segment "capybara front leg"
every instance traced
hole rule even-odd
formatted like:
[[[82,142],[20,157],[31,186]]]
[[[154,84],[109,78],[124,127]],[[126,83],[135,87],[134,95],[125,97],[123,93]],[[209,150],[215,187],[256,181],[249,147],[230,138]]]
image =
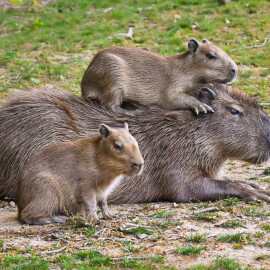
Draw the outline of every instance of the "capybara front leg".
[[[179,192],[174,200],[177,202],[202,201],[212,201],[222,199],[232,196],[240,198],[246,201],[263,201],[270,202],[270,193],[255,186],[251,186],[243,181],[221,180],[215,180],[210,178],[204,177],[201,177],[188,181],[183,185],[183,189],[179,190]]]
[[[102,214],[104,218],[111,219],[115,218],[114,216],[110,214],[107,203],[107,196],[104,196],[98,203],[99,207],[101,208]]]

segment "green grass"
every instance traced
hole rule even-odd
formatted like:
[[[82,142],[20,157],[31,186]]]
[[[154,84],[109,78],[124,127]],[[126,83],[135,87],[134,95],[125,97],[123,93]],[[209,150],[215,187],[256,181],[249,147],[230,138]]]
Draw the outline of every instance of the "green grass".
[[[229,228],[242,227],[244,226],[243,222],[235,220],[227,220],[223,225],[222,223],[222,227]]]
[[[125,234],[129,234],[138,235],[143,234],[152,235],[153,233],[154,232],[144,227],[139,226],[139,227],[132,229],[124,231]]]
[[[198,243],[202,243],[207,241],[206,239],[206,235],[196,234],[197,235],[190,236],[188,239],[188,241]]]
[[[254,243],[254,242],[251,237],[250,234],[244,235],[246,234],[240,233],[236,233],[238,234],[229,234],[220,236],[219,239],[222,242],[232,243],[232,242],[240,244],[250,244]]]
[[[173,216],[173,213],[165,211],[166,210],[160,210],[162,211],[158,211],[154,216],[160,218],[167,218]]]
[[[190,267],[185,270],[247,270],[250,268],[246,267],[243,267],[237,262],[233,259],[227,258],[223,258],[219,257],[210,265],[204,265],[202,264]]]
[[[239,66],[248,66],[240,74],[234,85],[265,102],[270,102],[268,81],[270,61],[269,55],[270,41],[262,48],[245,48],[257,44],[261,44],[267,35],[270,24],[268,13],[270,6],[269,1],[257,0],[233,1],[228,5],[222,6],[215,0],[167,0],[163,1],[153,0],[134,1],[106,0],[102,1],[86,0],[75,1],[69,0],[58,0],[50,2],[46,7],[33,5],[31,1],[24,1],[23,8],[0,11],[1,36],[0,41],[0,67],[4,72],[0,79],[0,97],[6,97],[9,88],[16,88],[23,89],[31,87],[40,87],[48,83],[70,90],[77,94],[81,93],[79,83],[90,59],[90,55],[105,47],[115,45],[139,46],[147,48],[162,55],[171,55],[180,53],[186,50],[187,41],[191,38],[201,39],[207,38],[230,54]],[[133,40],[114,38],[114,34],[127,32],[129,24],[134,26]],[[104,10],[111,7],[114,9],[104,14]],[[195,23],[196,29],[191,28]]]
[[[268,168],[265,168],[263,173],[266,175],[270,175],[270,167],[266,167]]]
[[[217,213],[207,212],[203,213],[196,213],[193,215],[194,219],[198,220],[207,221],[212,221],[212,222],[217,220],[219,217]]]
[[[262,224],[260,227],[265,230],[270,231],[270,224],[268,223],[264,223],[266,224]]]
[[[176,249],[176,253],[183,255],[196,255],[201,254],[201,253],[204,249],[205,248],[201,246],[199,247],[194,246],[190,245],[186,245],[188,246],[183,246],[181,247],[177,246]]]
[[[128,267],[139,270],[142,269],[162,269],[162,267],[164,260],[162,256],[147,257],[143,260],[135,259],[130,260],[130,259],[124,257],[119,259],[115,261],[111,258],[103,255],[99,252],[94,250],[83,250],[81,251],[72,252],[58,255],[54,258],[53,257],[43,258],[39,256],[34,255],[30,256],[26,256],[16,255],[10,256],[8,255],[1,259],[0,260],[0,269],[8,269],[35,270],[64,269],[68,270],[69,269],[122,269]],[[167,269],[173,269],[172,267]]]

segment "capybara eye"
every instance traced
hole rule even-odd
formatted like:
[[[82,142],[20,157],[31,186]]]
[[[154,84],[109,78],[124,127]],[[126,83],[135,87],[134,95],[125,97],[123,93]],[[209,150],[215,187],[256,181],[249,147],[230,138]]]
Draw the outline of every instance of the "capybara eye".
[[[115,143],[114,144],[114,148],[119,151],[123,150],[122,149],[122,148],[119,144]]]
[[[208,59],[216,59],[217,57],[209,53],[206,54],[206,55]]]
[[[227,110],[233,115],[239,116],[243,116],[243,113],[233,108],[228,107]]]

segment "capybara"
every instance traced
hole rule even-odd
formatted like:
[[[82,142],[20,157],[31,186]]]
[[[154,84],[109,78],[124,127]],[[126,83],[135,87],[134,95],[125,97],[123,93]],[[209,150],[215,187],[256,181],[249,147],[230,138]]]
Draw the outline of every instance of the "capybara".
[[[18,176],[28,158],[38,150],[51,143],[76,139],[96,135],[99,124],[104,123],[111,126],[121,127],[125,121],[129,123],[131,133],[137,140],[145,159],[144,172],[140,177],[124,179],[108,197],[109,202],[118,203],[130,203],[160,201],[188,202],[192,200],[206,201],[221,199],[230,196],[236,196],[245,200],[253,200],[260,199],[270,202],[270,191],[263,190],[246,182],[234,181],[222,178],[221,174],[223,164],[228,158],[246,161],[256,164],[267,161],[270,156],[270,119],[260,107],[256,101],[242,92],[231,88],[227,85],[208,85],[209,88],[204,88],[198,93],[197,87],[193,92],[193,96],[213,108],[216,113],[200,114],[196,116],[190,110],[167,111],[157,106],[146,107],[138,106],[139,114],[137,118],[111,112],[91,102],[85,101],[71,93],[59,91],[33,91],[17,96],[0,110],[0,198],[8,197],[14,200],[18,200]]]
[[[207,104],[201,102],[193,96],[191,96],[187,90],[196,88],[201,83],[225,83],[233,81],[237,75],[237,67],[233,60],[222,50],[205,39],[200,43],[194,39],[191,39],[188,44],[189,50],[181,55],[167,56],[161,56],[145,50],[141,48],[131,47],[112,47],[101,50],[93,59],[86,71],[82,79],[81,84],[82,96],[86,99],[96,99],[100,100],[102,106],[109,108],[116,112],[124,112],[120,106],[123,101],[128,100],[135,101],[144,105],[150,105],[155,104],[169,110],[184,109],[193,109],[196,113],[203,112],[212,111],[212,108]],[[126,114],[137,114],[130,111],[126,111]]]
[[[46,146],[32,155],[22,170],[19,176],[19,219],[23,222],[29,224],[47,224],[57,222],[63,222],[67,215],[74,215],[85,212],[88,217],[93,220],[99,220],[96,211],[98,203],[100,207],[104,218],[112,218],[107,205],[107,197],[110,192],[119,182],[123,175],[134,176],[140,174],[143,168],[144,161],[140,152],[138,144],[136,140],[128,131],[128,126],[125,122],[125,128],[112,128],[102,123],[100,130],[100,135],[88,138],[82,138],[75,141],[65,142],[61,142]]]

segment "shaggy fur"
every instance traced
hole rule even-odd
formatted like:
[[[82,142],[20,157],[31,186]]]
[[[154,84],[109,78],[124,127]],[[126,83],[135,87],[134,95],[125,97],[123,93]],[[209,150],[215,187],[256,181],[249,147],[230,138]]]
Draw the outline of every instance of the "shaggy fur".
[[[191,96],[187,90],[195,88],[201,83],[226,83],[234,80],[237,74],[237,67],[233,60],[223,51],[206,40],[200,43],[193,39],[188,42],[189,50],[181,55],[171,56],[161,56],[145,50],[141,48],[127,47],[112,47],[104,49],[97,54],[91,62],[84,75],[81,82],[82,96],[86,99],[96,99],[100,100],[102,106],[109,108],[116,112],[123,112],[119,105],[124,101],[131,100],[144,105],[151,105],[155,104],[170,110],[179,109],[191,109],[197,112],[204,112],[211,111],[210,107]],[[215,58],[208,59],[209,55]]]
[[[202,114],[197,116],[189,111],[167,111],[155,106],[138,108],[139,116],[136,118],[110,112],[90,102],[89,103],[68,92],[43,92],[39,91],[26,93],[16,98],[0,110],[0,190],[1,198],[8,197],[16,200],[18,196],[18,175],[28,158],[38,150],[48,144],[62,141],[75,140],[80,137],[87,137],[95,135],[100,122],[113,126],[123,126],[123,122],[128,122],[131,132],[138,142],[145,161],[144,173],[138,177],[126,179],[114,191],[109,198],[112,203],[129,203],[159,201],[165,200],[179,202],[187,202],[191,200],[215,200],[231,196],[235,196],[248,200],[260,199],[270,201],[269,192],[262,190],[258,187],[252,188],[246,183],[221,180],[221,170],[224,163],[227,158],[242,160],[254,163],[262,163],[270,158],[270,119],[251,99],[241,92],[231,90],[225,85],[208,85],[215,92],[216,98],[210,96],[207,91],[202,92],[202,96],[216,111],[212,114]],[[62,107],[54,103],[55,98],[68,106],[78,125],[78,131],[71,122],[69,115]],[[234,115],[229,111],[233,108],[243,115]],[[194,89],[193,96],[198,97],[198,89]]]
[[[69,142],[60,142],[55,144],[51,144],[34,153],[23,168],[19,176],[19,219],[24,222],[30,224],[45,224],[64,221],[62,215],[70,215],[84,212],[92,219],[98,219],[96,212],[97,204],[98,203],[105,218],[112,218],[107,207],[107,195],[119,178],[125,175],[133,176],[140,173],[144,162],[135,139],[130,134],[127,129],[122,128],[117,129],[102,125],[100,129],[101,134],[90,138],[82,138],[78,140]],[[123,148],[118,150],[115,146]],[[63,106],[64,110],[68,106]],[[54,103],[60,105],[62,103]]]

